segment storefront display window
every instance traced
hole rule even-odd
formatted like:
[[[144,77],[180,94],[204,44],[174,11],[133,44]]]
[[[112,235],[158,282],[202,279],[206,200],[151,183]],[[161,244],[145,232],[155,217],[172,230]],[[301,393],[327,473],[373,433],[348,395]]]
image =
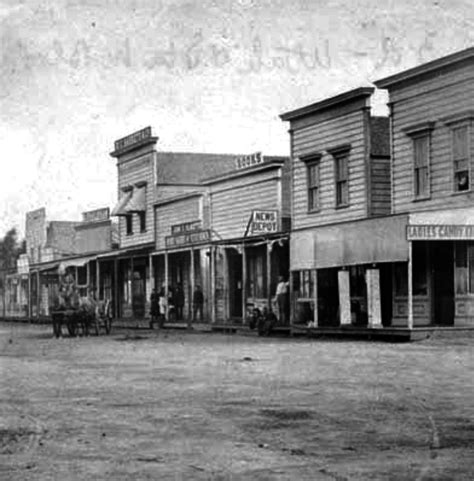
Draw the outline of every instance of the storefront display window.
[[[311,270],[302,270],[295,273],[296,280],[295,284],[295,290],[297,294],[298,298],[313,298],[313,276]]]
[[[455,284],[456,294],[474,294],[474,244],[465,242],[457,242],[455,245]]]
[[[249,257],[248,263],[249,273],[249,296],[255,298],[262,298],[266,297],[266,274],[265,276],[266,267],[265,256],[256,254]]]

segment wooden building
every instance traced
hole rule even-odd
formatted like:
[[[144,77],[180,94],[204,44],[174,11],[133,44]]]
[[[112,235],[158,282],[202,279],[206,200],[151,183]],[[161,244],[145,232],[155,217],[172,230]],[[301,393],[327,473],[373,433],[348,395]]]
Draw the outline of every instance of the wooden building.
[[[184,291],[184,301],[183,319],[176,319],[175,313],[168,312],[168,321],[188,321],[193,317],[192,304],[193,294],[198,284],[204,293],[204,320],[216,323],[243,322],[248,303],[254,306],[267,306],[279,272],[288,274],[288,235],[283,232],[289,228],[289,191],[283,192],[282,185],[289,182],[288,171],[285,175],[285,157],[263,157],[259,154],[248,156],[220,156],[207,159],[218,163],[210,166],[203,154],[201,159],[193,155],[201,176],[181,173],[178,179],[190,188],[179,195],[162,195],[155,203],[156,250],[153,254],[155,260],[155,276],[158,287],[175,289],[179,283]]]
[[[405,215],[407,219],[404,239],[408,241],[409,253],[407,260],[396,265],[394,276],[394,303],[393,324],[413,327],[425,325],[473,325],[474,311],[474,210],[471,205],[474,199],[473,164],[474,158],[474,47],[464,50],[375,82],[377,88],[388,89],[392,139],[392,210],[394,215]]]
[[[266,308],[278,311],[272,301],[274,297],[279,275],[288,280],[289,268],[289,247],[288,242],[290,223],[290,182],[289,157],[263,156],[258,153],[249,156],[237,157],[234,171],[208,179],[203,183],[209,188],[210,216],[210,223],[214,239],[212,255],[214,270],[214,312],[213,319],[217,322],[243,323],[249,310],[255,307],[261,309]]]
[[[292,165],[292,227],[290,243],[290,266],[292,277],[292,318],[294,323],[321,327],[356,324],[376,326],[391,320],[391,263],[407,259],[407,244],[403,237],[405,225],[403,216],[391,216],[390,194],[391,190],[390,173],[389,118],[371,116],[370,101],[374,88],[364,87],[282,114],[282,120],[290,122],[290,130]]]

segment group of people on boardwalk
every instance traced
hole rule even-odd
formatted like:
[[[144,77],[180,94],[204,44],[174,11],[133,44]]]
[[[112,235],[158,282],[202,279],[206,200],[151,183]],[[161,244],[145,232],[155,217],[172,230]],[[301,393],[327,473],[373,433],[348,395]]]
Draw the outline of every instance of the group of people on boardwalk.
[[[168,318],[173,318],[177,321],[183,321],[184,316],[183,312],[185,304],[185,293],[181,283],[177,283],[175,287],[169,286],[167,292],[165,286],[162,286],[160,290],[154,289],[150,298],[150,313],[151,317],[150,324],[151,329],[156,323],[160,329],[163,327],[168,312]],[[191,323],[198,320],[203,322],[203,314],[204,296],[200,284],[196,285],[192,298],[192,316],[188,316],[188,327],[191,327]]]

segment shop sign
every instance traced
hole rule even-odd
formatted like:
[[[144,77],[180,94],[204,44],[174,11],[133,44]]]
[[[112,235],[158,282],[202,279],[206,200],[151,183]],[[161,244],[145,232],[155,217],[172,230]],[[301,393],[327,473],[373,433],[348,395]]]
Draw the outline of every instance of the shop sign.
[[[97,222],[101,221],[108,220],[110,216],[110,210],[107,206],[107,208],[103,208],[97,209],[91,211],[83,212],[82,217],[83,215],[83,222]]]
[[[407,225],[407,240],[411,241],[416,240],[465,240],[474,239],[474,225],[432,225]]]
[[[166,248],[170,248],[179,247],[196,244],[206,243],[211,241],[211,230],[194,230],[196,231],[185,232],[185,233],[165,237]]]
[[[176,235],[199,230],[202,230],[202,221],[200,220],[195,220],[197,221],[193,221],[179,224],[171,226],[171,233],[172,235]]]
[[[274,210],[254,210],[252,213],[247,231],[248,234],[256,235],[261,234],[268,234],[278,232],[278,212]]]
[[[263,157],[260,151],[252,154],[238,157],[236,159],[236,168],[239,169],[243,169],[257,165],[262,164],[264,161]]]
[[[119,139],[114,143],[116,151],[121,150],[125,148],[140,142],[145,139],[151,138],[151,126],[145,128],[131,134],[123,138]]]

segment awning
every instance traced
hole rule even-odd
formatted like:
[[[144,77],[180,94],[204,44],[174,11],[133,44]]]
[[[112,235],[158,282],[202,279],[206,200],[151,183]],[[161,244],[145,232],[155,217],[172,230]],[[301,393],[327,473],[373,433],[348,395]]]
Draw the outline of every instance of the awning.
[[[59,271],[64,270],[69,267],[82,267],[88,263],[89,261],[96,260],[97,256],[86,256],[88,257],[84,257],[69,259],[62,260],[59,265]]]
[[[126,204],[125,209],[126,211],[131,213],[134,212],[141,212],[146,210],[146,187],[139,187],[134,189],[130,201]]]
[[[367,219],[326,226],[316,227],[310,230],[292,233],[290,239],[290,254],[291,270],[315,269],[386,262],[402,262],[408,260],[408,242],[406,238],[407,215],[394,216]]]
[[[124,193],[122,197],[118,202],[111,212],[111,216],[124,216],[128,214],[126,207],[132,196],[132,191],[127,191],[129,192]]]

